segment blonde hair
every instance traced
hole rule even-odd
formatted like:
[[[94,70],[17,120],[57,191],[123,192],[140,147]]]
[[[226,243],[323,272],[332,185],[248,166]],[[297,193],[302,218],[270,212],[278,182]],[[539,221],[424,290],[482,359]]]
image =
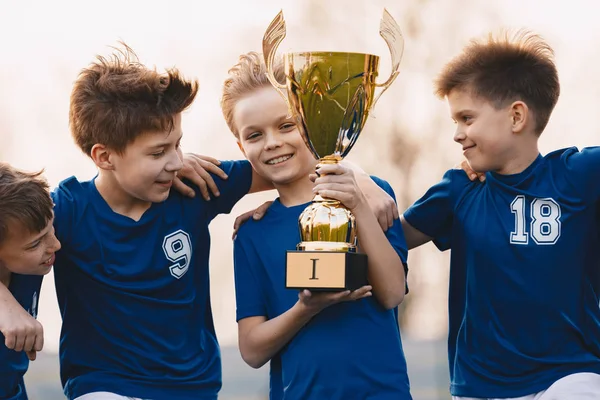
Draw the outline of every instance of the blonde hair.
[[[258,89],[271,86],[271,84],[267,77],[267,69],[262,55],[256,52],[250,52],[240,56],[238,63],[233,66],[228,72],[229,76],[224,82],[221,100],[221,108],[225,119],[232,133],[238,138],[238,133],[233,122],[233,111],[238,101]],[[285,78],[283,62],[281,57],[275,57],[275,62],[273,66],[275,79],[281,83],[285,83]]]

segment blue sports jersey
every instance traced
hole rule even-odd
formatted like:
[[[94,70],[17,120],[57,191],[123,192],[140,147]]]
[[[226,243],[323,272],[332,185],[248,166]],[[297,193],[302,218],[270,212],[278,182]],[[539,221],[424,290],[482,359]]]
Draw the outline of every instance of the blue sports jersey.
[[[215,179],[221,195],[207,202],[199,197],[188,199],[173,189],[165,202],[152,204],[138,222],[113,212],[98,192],[93,181],[80,182],[73,177],[63,181],[54,193],[56,234],[62,244],[55,263],[56,288],[63,322],[60,341],[61,380],[69,400],[93,391],[106,391],[128,396],[152,399],[216,399],[221,383],[220,353],[213,325],[209,294],[209,222],[219,213],[228,213],[236,202],[248,192],[251,182],[251,168],[248,162],[223,162],[220,167],[230,176],[227,180]]]
[[[525,396],[546,389],[555,381],[569,374],[581,372],[600,372],[600,315],[597,271],[600,264],[600,245],[596,205],[600,197],[600,148],[588,148],[581,151],[571,148],[553,152],[544,157],[540,156],[522,173],[507,176],[489,172],[484,183],[470,181],[462,169],[448,171],[441,182],[433,187],[404,214],[407,222],[420,231],[434,238],[442,238],[437,244],[443,249],[451,248],[450,292],[449,305],[450,318],[448,347],[452,394],[456,396],[496,398]]]
[[[280,384],[284,390],[283,398],[287,400],[334,399],[391,399],[398,400],[411,399],[405,359],[397,319],[397,309],[386,310],[372,297],[353,302],[344,302],[326,308],[297,333],[293,340],[285,346],[274,360],[281,363],[280,368],[272,363],[271,385]],[[300,240],[298,217],[309,203],[286,208],[277,199],[260,221],[250,220],[241,227],[234,244],[235,285],[237,305],[237,320],[254,316],[263,316],[271,320],[290,309],[298,301],[298,290],[285,289],[285,270],[286,250],[295,250]],[[399,220],[385,233],[404,263],[407,258],[407,247]],[[393,196],[393,191],[387,182],[374,178],[379,186]],[[273,382],[280,374],[282,382]]]
[[[25,351],[18,352],[7,348],[4,343],[5,341],[4,335],[0,334],[0,399],[7,400],[28,400],[23,377],[29,367],[29,361]],[[38,302],[43,276],[35,275],[21,275],[12,273],[9,286],[9,290],[22,307],[31,315],[37,319]]]

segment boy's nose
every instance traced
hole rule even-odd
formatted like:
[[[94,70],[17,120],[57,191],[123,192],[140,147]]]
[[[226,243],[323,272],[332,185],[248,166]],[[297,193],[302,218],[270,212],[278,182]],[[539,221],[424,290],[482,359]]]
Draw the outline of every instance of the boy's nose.
[[[183,167],[183,156],[181,155],[177,152],[175,156],[169,161],[165,167],[166,170],[171,172],[175,172],[181,170]]]
[[[465,139],[466,137],[462,129],[457,128],[457,129],[455,132],[453,139],[455,142],[459,143]]]
[[[281,146],[282,145],[282,141],[280,139],[279,135],[275,134],[268,134],[267,137],[265,144],[265,149],[268,150],[276,148]]]

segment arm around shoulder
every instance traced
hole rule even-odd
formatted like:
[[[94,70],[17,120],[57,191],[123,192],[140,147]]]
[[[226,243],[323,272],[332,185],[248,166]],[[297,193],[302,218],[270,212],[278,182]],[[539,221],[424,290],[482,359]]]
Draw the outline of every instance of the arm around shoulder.
[[[0,332],[5,336],[5,344],[8,349],[12,349],[16,351],[41,351],[43,347],[43,326],[25,310],[17,301],[5,285],[0,284]]]

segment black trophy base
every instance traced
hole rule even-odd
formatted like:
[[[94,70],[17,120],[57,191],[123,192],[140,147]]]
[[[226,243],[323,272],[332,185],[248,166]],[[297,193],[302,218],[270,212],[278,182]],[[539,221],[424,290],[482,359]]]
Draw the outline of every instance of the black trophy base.
[[[355,290],[368,284],[367,275],[367,268],[368,258],[366,254],[344,252],[322,251],[287,251],[286,264],[286,288],[299,290],[308,289],[312,291],[333,292],[348,290]]]

